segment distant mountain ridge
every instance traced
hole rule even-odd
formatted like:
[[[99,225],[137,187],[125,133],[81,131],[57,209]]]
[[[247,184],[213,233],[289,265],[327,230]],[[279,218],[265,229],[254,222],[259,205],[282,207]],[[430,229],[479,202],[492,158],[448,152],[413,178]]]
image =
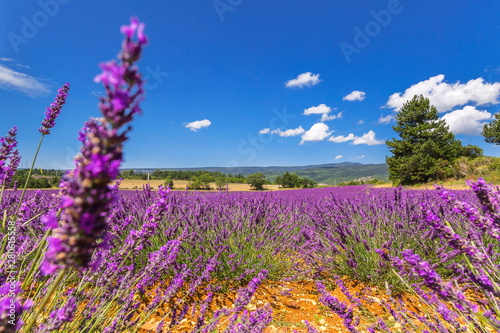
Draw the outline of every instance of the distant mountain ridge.
[[[383,180],[388,180],[388,165],[384,163],[380,164],[365,164],[354,162],[343,162],[339,163],[332,163],[315,165],[295,166],[277,166],[255,167],[250,166],[236,167],[204,167],[182,168],[131,168],[123,170],[133,170],[140,173],[145,173],[157,170],[206,171],[218,172],[235,175],[240,174],[244,176],[260,172],[273,181],[279,176],[286,172],[295,173],[301,177],[305,177],[313,180],[319,183],[333,185],[343,182],[363,178],[375,178]]]

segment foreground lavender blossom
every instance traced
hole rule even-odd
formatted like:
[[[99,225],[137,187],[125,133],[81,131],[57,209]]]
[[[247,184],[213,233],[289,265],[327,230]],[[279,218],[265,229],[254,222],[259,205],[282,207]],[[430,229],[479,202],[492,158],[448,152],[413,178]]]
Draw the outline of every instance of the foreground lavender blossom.
[[[47,109],[45,113],[45,118],[42,122],[39,131],[42,135],[46,135],[50,134],[50,129],[55,126],[55,121],[59,115],[62,107],[66,100],[70,86],[69,83],[65,83],[58,91],[55,100]]]
[[[402,272],[411,274],[419,277],[423,279],[424,284],[437,294],[444,300],[453,302],[456,307],[464,313],[469,314],[476,312],[478,309],[476,305],[467,300],[464,294],[455,286],[453,282],[445,282],[442,278],[427,261],[423,260],[410,249],[402,251],[403,261],[398,258],[393,258],[393,265]]]
[[[20,158],[21,158],[17,149],[15,149],[17,145],[16,134],[17,136],[17,127],[13,127],[9,132],[6,137],[0,137],[0,188],[6,187],[10,182],[20,162]]]
[[[99,106],[104,118],[90,119],[80,133],[79,139],[83,144],[80,155],[76,157],[76,168],[64,177],[62,194],[60,226],[53,230],[53,235],[48,239],[49,245],[42,271],[49,274],[56,269],[71,266],[77,268],[88,267],[93,251],[98,245],[98,241],[104,239],[105,220],[108,205],[113,201],[113,197],[109,195],[113,189],[110,183],[117,178],[122,157],[122,146],[131,127],[121,128],[131,121],[134,115],[141,111],[139,104],[143,97],[143,82],[134,63],[141,55],[142,46],[148,42],[143,32],[144,25],[133,18],[130,26],[124,26],[121,30],[125,37],[119,57],[120,63],[113,61],[102,64],[103,73],[97,76],[95,80],[103,83],[106,91],[106,97],[102,97]],[[138,42],[131,40],[137,31]]]

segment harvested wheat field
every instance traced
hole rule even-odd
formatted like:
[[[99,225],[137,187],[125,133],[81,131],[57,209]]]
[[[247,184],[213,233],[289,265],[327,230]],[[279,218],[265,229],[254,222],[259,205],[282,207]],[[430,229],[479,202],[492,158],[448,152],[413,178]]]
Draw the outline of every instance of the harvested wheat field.
[[[119,188],[122,189],[141,189],[145,186],[149,184],[153,188],[157,188],[161,185],[164,185],[164,181],[160,180],[149,180],[151,181],[143,180],[125,179],[121,181]],[[232,183],[228,185],[228,191],[253,191],[250,186],[251,185],[240,183]],[[189,181],[178,180],[174,180],[174,186],[173,190],[185,190],[187,185],[189,184]],[[276,190],[280,189],[278,185],[264,185],[264,190]],[[210,183],[211,187],[215,190],[217,188],[215,183]],[[222,190],[226,190],[225,188]]]

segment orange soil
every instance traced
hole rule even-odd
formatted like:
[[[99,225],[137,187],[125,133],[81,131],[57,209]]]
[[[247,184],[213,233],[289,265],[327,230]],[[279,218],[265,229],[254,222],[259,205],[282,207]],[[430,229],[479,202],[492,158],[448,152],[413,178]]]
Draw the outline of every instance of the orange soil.
[[[311,280],[305,280],[294,282],[282,282],[266,283],[260,286],[246,309],[250,311],[269,305],[273,311],[273,320],[263,333],[286,333],[295,331],[303,333],[308,331],[303,322],[305,319],[320,332],[349,332],[344,326],[341,318],[326,307],[321,304],[315,283]],[[395,332],[399,331],[399,326],[391,315],[379,304],[387,295],[382,291],[378,291],[372,288],[368,297],[372,302],[363,302],[366,312],[363,316],[355,309],[355,316],[360,315],[361,319],[360,329],[374,323],[376,319],[383,318]],[[179,333],[192,331],[196,319],[188,316],[184,319],[174,328],[169,329],[167,324],[163,327],[163,332]],[[236,293],[229,293],[215,296],[211,307],[212,311],[223,307],[231,308]],[[163,309],[158,312],[158,316],[154,317],[142,326],[141,332],[154,332],[159,322],[168,309]],[[363,293],[363,284],[345,282],[352,294]],[[330,294],[343,302],[350,304],[346,297],[338,287],[330,291]],[[408,301],[413,311],[418,311],[422,305],[418,305],[416,300]],[[223,318],[220,322],[220,328],[224,328],[227,323],[227,318]],[[367,322],[367,317],[371,317],[370,322]]]

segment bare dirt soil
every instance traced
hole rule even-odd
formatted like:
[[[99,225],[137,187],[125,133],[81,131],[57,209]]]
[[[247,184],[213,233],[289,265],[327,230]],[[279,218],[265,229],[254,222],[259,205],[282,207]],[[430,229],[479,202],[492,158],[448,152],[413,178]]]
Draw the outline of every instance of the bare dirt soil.
[[[263,333],[274,333],[309,332],[303,321],[306,321],[319,332],[326,332],[339,333],[350,332],[343,326],[343,320],[320,302],[318,293],[315,284],[311,279],[302,281],[288,282],[279,281],[266,283],[259,288],[246,308],[250,312],[259,307],[269,306],[273,312],[271,324],[265,329]],[[365,332],[367,327],[376,322],[379,318],[385,320],[388,325],[393,332],[402,332],[401,326],[397,323],[392,315],[380,305],[385,300],[389,297],[384,291],[371,287],[368,294],[362,284],[343,279],[350,293],[369,300],[363,302],[363,309],[354,311],[355,316],[360,316],[361,321],[358,328],[361,332]],[[197,317],[188,315],[176,327],[170,328],[166,324],[161,331],[175,333],[192,332]],[[212,311],[224,307],[230,309],[233,305],[235,293],[219,294],[214,299],[211,306]],[[142,326],[141,332],[154,332],[163,314],[168,312],[167,308],[161,310],[148,322]],[[420,312],[425,311],[424,306],[414,297],[403,296],[411,311]],[[346,304],[350,303],[339,287],[334,287],[329,293]],[[228,318],[222,318],[218,329],[222,332],[228,322]]]

